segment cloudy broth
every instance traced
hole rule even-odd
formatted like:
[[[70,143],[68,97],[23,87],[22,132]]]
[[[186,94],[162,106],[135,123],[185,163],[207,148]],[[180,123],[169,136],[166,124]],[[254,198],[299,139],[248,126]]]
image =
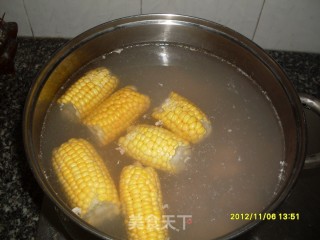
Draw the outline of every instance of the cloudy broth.
[[[284,147],[283,132],[276,113],[267,97],[251,78],[231,64],[206,52],[184,46],[171,44],[147,44],[124,48],[106,54],[94,60],[73,75],[57,96],[63,94],[64,90],[86,71],[99,66],[106,66],[121,80],[118,88],[128,85],[135,85],[140,92],[151,97],[151,106],[145,116],[138,122],[154,124],[155,122],[150,116],[153,108],[160,105],[170,92],[174,91],[194,102],[209,118],[212,124],[212,131],[209,137],[197,144],[192,144],[192,156],[181,173],[173,175],[158,171],[162,189],[165,217],[168,225],[170,239],[211,239],[225,235],[250,222],[230,219],[232,213],[261,213],[273,199],[280,183],[284,177]],[[51,171],[51,162],[52,150],[72,137],[82,137],[93,143],[105,162],[118,188],[121,169],[125,166],[133,163],[132,159],[119,153],[116,142],[103,147],[98,146],[94,138],[85,127],[62,116],[60,109],[53,102],[47,113],[42,133],[41,146],[42,158],[46,169],[46,174],[59,195],[61,194],[55,175]],[[126,238],[123,219],[117,219],[102,226],[103,231],[118,238]]]

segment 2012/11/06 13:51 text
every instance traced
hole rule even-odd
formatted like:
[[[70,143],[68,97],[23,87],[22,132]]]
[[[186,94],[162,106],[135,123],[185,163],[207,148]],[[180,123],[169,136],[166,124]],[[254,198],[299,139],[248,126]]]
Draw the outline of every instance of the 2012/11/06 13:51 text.
[[[289,220],[291,221],[300,219],[300,214],[298,213],[231,213],[230,216],[230,220],[250,220],[248,221],[255,220]]]

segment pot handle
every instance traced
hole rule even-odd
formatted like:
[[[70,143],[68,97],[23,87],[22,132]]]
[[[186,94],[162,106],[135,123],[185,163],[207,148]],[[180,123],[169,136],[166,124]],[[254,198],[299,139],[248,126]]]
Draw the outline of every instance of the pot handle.
[[[302,93],[300,93],[299,96],[303,106],[308,109],[313,111],[314,112],[320,117],[320,100],[310,95]],[[308,169],[318,167],[320,166],[320,153],[315,153],[317,154],[308,155],[305,160],[304,165],[304,169]]]

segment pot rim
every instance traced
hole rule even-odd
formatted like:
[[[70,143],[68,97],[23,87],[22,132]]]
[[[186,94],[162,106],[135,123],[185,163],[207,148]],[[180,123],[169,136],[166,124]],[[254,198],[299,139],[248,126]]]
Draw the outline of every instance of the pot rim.
[[[274,74],[275,78],[285,81],[285,87],[281,84],[291,102],[291,106],[299,127],[297,130],[297,137],[296,146],[297,152],[294,166],[286,184],[273,200],[271,204],[266,207],[266,213],[272,213],[289,194],[293,187],[302,169],[306,153],[306,122],[304,112],[298,95],[293,85],[289,80],[286,74],[275,60],[270,56],[262,48],[246,37],[235,31],[218,23],[200,18],[190,16],[174,14],[142,14],[116,19],[96,26],[86,31],[71,39],[58,50],[42,68],[39,72],[29,91],[25,104],[22,122],[24,147],[29,165],[38,183],[44,192],[59,209],[64,214],[84,229],[103,239],[115,239],[96,229],[74,214],[67,205],[56,196],[55,192],[46,178],[43,170],[36,160],[38,158],[35,154],[32,148],[33,144],[32,139],[32,122],[35,104],[43,85],[52,72],[57,66],[67,56],[77,48],[91,40],[105,33],[115,31],[120,28],[127,27],[131,27],[143,24],[153,23],[162,24],[174,24],[189,25],[200,28],[206,31],[214,32],[235,42],[253,54]],[[255,220],[217,239],[227,239],[235,237],[249,230],[262,220]]]

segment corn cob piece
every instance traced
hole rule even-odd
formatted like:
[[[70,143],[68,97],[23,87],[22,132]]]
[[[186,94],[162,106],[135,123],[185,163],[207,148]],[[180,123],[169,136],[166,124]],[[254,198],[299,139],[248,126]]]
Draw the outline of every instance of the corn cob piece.
[[[62,106],[70,104],[74,109],[77,116],[82,119],[86,116],[114,91],[117,86],[119,81],[117,77],[111,74],[109,70],[103,67],[99,67],[88,72],[74,83],[57,101]]]
[[[168,234],[165,225],[162,220],[163,216],[163,207],[161,189],[157,173],[153,168],[136,165],[131,165],[124,168],[121,173],[120,180],[120,197],[125,217],[125,221],[129,238],[132,240],[160,240],[167,239]]]
[[[79,215],[88,222],[94,225],[103,223],[103,221],[112,219],[120,213],[120,203],[115,185],[103,161],[94,148],[90,143],[83,139],[74,139],[74,137],[53,151],[53,169],[56,174],[64,192],[67,200],[72,209],[79,209]]]
[[[119,90],[112,95],[101,104],[97,110],[84,119],[84,124],[88,126],[91,131],[97,136],[100,141],[102,145],[108,144],[114,140],[141,116],[148,108],[150,104],[150,100],[148,96],[141,94],[132,86],[128,86]]]
[[[185,163],[190,157],[191,152],[189,143],[166,129],[150,125],[138,125],[131,128],[126,136],[120,138],[119,143],[120,149],[136,160],[146,165],[172,173],[177,172],[183,169]]]
[[[203,112],[196,106],[188,100],[174,92],[171,92],[169,96],[160,107],[156,108],[153,112],[151,116],[158,120],[167,128],[176,134],[188,141],[194,143],[196,143],[210,134],[211,130],[211,123]]]

